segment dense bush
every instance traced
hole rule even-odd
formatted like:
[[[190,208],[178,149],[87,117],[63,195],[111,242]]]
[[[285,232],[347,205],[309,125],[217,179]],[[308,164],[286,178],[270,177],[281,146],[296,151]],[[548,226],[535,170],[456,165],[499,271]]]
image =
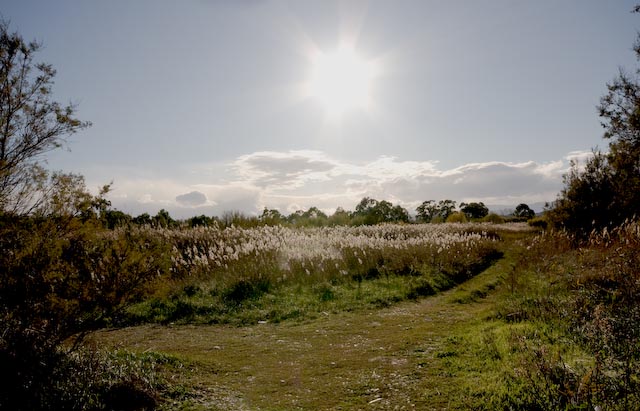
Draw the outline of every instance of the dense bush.
[[[58,398],[75,398],[72,392],[76,384],[65,383],[76,373],[69,365],[70,355],[88,332],[110,323],[127,305],[140,298],[158,276],[169,271],[168,249],[160,240],[146,236],[141,232],[124,230],[112,232],[103,232],[97,219],[91,217],[91,202],[80,202],[87,208],[75,208],[71,214],[52,206],[45,209],[57,211],[43,217],[6,215],[0,216],[0,347],[0,355],[2,366],[2,382],[0,386],[0,409],[76,409],[81,404],[59,403]]]
[[[511,321],[526,321],[541,329],[532,335],[515,332],[512,350],[526,353],[518,366],[516,379],[521,395],[508,401],[511,407],[519,409],[588,409],[631,410],[640,407],[640,304],[640,223],[627,223],[617,228],[594,233],[580,248],[574,248],[576,238],[561,232],[549,232],[540,237],[528,250],[528,269],[538,273],[544,280],[528,279],[528,288],[516,287],[511,306],[505,310],[511,313],[505,317]]]

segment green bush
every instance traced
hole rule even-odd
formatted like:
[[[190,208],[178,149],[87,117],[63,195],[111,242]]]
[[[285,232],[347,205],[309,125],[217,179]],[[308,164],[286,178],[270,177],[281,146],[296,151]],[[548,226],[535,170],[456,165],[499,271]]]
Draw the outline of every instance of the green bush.
[[[68,348],[74,349],[88,332],[108,324],[122,314],[125,307],[143,296],[148,286],[162,274],[169,271],[169,248],[159,239],[154,239],[134,230],[102,232],[94,220],[83,221],[77,217],[60,215],[41,218],[5,216],[0,220],[0,268],[3,274],[0,278],[0,353],[3,382],[0,386],[0,408],[7,404],[24,404],[25,409],[59,409],[51,395],[56,392],[57,381],[65,378]],[[72,336],[76,344],[62,350]],[[62,409],[75,409],[65,405]]]
[[[490,213],[482,219],[482,222],[487,222],[495,224],[501,224],[505,223],[505,219],[501,216],[495,213]]]
[[[462,212],[454,212],[447,217],[446,222],[447,223],[463,223],[467,222],[467,218],[465,214]]]

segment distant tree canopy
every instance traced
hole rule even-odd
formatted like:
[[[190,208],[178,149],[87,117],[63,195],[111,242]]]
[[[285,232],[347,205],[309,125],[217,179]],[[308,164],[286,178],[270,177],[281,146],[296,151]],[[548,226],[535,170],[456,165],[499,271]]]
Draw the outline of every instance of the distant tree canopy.
[[[260,215],[259,219],[263,224],[270,225],[278,225],[284,222],[285,220],[284,216],[276,209],[269,209],[265,207],[262,214]]]
[[[108,209],[103,212],[103,218],[105,227],[111,229],[129,224],[133,220],[131,216],[121,211]]]
[[[526,204],[525,203],[521,203],[516,207],[514,213],[512,214],[516,217],[521,218],[531,219],[535,216],[535,212]]]
[[[583,167],[574,162],[570,171],[565,177],[565,186],[547,215],[551,223],[569,230],[581,236],[587,236],[591,231],[618,225],[626,219],[640,217],[640,84],[637,77],[640,71],[636,69],[636,76],[630,75],[621,70],[617,77],[607,85],[608,91],[601,99],[598,108],[605,139],[609,140],[609,152],[604,154],[597,149]],[[633,49],[640,60],[640,34]],[[633,11],[640,12],[640,5]]]
[[[190,227],[194,227],[201,226],[206,227],[213,226],[215,222],[215,218],[209,217],[205,215],[201,215],[199,216],[195,216],[187,220],[188,223]]]
[[[460,208],[461,212],[463,212],[467,219],[479,219],[484,217],[488,215],[489,209],[481,202],[472,202],[470,203],[461,203]]]
[[[144,213],[137,216],[132,219],[132,222],[139,225],[151,225],[152,221],[151,217],[148,213]]]
[[[177,223],[170,215],[168,211],[162,208],[152,219],[152,223],[157,226],[165,228],[169,228],[175,226]]]
[[[134,217],[118,210],[111,209],[108,201],[104,200],[104,204],[94,205],[95,215],[105,228],[111,229],[131,224],[152,226],[165,228],[209,226],[250,228],[265,225],[281,225],[299,227],[312,227],[373,225],[383,223],[408,223],[412,221],[424,223],[465,222],[471,220],[486,220],[489,210],[482,202],[462,203],[458,212],[456,202],[448,199],[438,201],[432,200],[425,201],[416,208],[416,215],[414,221],[406,208],[384,200],[379,200],[365,196],[356,206],[354,211],[348,211],[338,206],[333,214],[329,215],[318,207],[313,206],[308,209],[296,210],[287,216],[277,209],[265,207],[259,216],[248,216],[238,211],[225,212],[220,217],[201,215],[179,220],[172,218],[167,210],[162,209],[154,216],[144,213]],[[526,204],[520,204],[516,209],[515,215],[527,216],[534,213]],[[505,219],[499,218],[501,223]]]
[[[367,197],[364,197],[356,207],[353,213],[353,219],[352,224],[360,224],[371,225],[386,222],[409,222],[409,214],[407,210],[398,205],[395,206],[391,203],[385,200],[379,201],[375,199]]]
[[[423,222],[443,222],[456,210],[456,202],[452,200],[442,200],[437,203],[433,200],[424,201],[421,205],[416,208],[416,216],[418,221]]]
[[[290,215],[285,219],[291,224],[299,226],[324,226],[328,224],[328,216],[321,210],[314,206],[305,211],[303,210],[298,210]]]

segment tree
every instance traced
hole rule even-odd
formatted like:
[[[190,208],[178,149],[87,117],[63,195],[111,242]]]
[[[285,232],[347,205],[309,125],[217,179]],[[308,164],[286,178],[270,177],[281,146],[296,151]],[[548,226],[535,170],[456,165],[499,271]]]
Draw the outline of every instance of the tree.
[[[613,180],[614,174],[605,154],[596,151],[592,158],[587,161],[583,170],[574,162],[569,172],[564,178],[565,186],[554,203],[553,208],[547,214],[548,220],[554,225],[564,228],[581,237],[587,237],[594,229],[598,230],[608,226],[612,226],[622,221],[614,222],[613,218],[617,214],[615,198],[617,194]]]
[[[456,202],[452,200],[446,199],[447,200],[442,200],[437,203],[433,200],[424,201],[421,205],[416,208],[417,215],[417,219],[422,222],[443,222],[456,210]]]
[[[613,188],[615,195],[612,199],[612,210],[611,220],[616,224],[634,216],[640,217],[640,84],[637,78],[632,77],[621,71],[616,79],[608,85],[608,93],[602,97],[598,108],[602,123],[605,129],[604,138],[609,140],[609,152],[606,157],[611,173]],[[638,59],[640,59],[640,34],[634,48]],[[640,69],[635,72],[640,75]]]
[[[121,211],[117,210],[110,210],[110,209],[103,212],[102,218],[106,227],[110,229],[115,229],[113,228],[124,226],[130,223],[132,220],[131,216]]]
[[[364,197],[358,204],[355,208],[354,214],[362,216],[363,215],[369,214],[373,209],[373,208],[377,206],[378,202],[377,200],[369,197]]]
[[[365,196],[356,207],[354,214],[355,219],[353,224],[359,224],[372,225],[385,222],[409,222],[409,216],[408,211],[399,205],[394,206],[391,202],[384,200],[379,201]]]
[[[259,219],[262,223],[268,225],[272,226],[273,225],[277,225],[281,224],[284,220],[284,218],[280,212],[276,209],[269,209],[265,207]]]
[[[0,21],[0,211],[16,213],[25,213],[30,211],[33,201],[31,195],[48,176],[39,165],[41,155],[62,145],[66,137],[90,125],[75,118],[75,106],[70,104],[63,106],[51,99],[51,89],[56,72],[51,65],[34,62],[34,56],[42,46],[36,42],[27,42],[17,33],[10,33],[7,22]]]
[[[377,224],[383,222],[387,222],[392,221],[393,204],[385,200],[381,200],[371,209],[371,213],[373,217],[373,224]]]
[[[169,272],[171,266],[170,247],[161,239],[143,230],[125,230],[105,234],[103,226],[124,216],[109,209],[109,201],[104,198],[110,187],[105,185],[96,197],[87,191],[82,175],[46,172],[40,164],[42,155],[62,145],[65,137],[89,125],[74,118],[74,105],[64,107],[50,99],[52,80],[56,72],[48,64],[34,64],[33,59],[40,46],[36,42],[26,43],[17,33],[9,33],[7,23],[0,22],[0,362],[2,369],[0,380],[0,409],[80,409],[86,406],[97,409],[112,409],[100,400],[101,383],[95,384],[101,368],[93,358],[89,369],[82,369],[81,378],[92,382],[90,387],[80,382],[77,372],[81,363],[68,354],[80,345],[87,333],[104,326],[122,314],[125,307],[141,298],[161,275]]]
[[[460,211],[458,211],[450,214],[445,221],[447,223],[465,223],[468,221],[465,213]]]
[[[353,224],[358,225],[362,224],[367,225],[372,225],[376,224],[380,222],[379,216],[378,214],[380,213],[378,200],[368,197],[364,197],[356,206],[353,215],[354,219],[352,220]]]
[[[313,206],[306,211],[302,213],[302,220],[304,223],[304,225],[318,226],[322,226],[326,224],[328,218],[326,214],[315,206]]]
[[[313,206],[306,211],[302,210],[297,210],[289,215],[286,219],[289,223],[299,226],[323,226],[327,224],[328,218],[326,214],[315,206]]]
[[[153,222],[158,226],[164,228],[172,227],[176,224],[175,220],[171,217],[168,211],[164,209],[162,209],[158,211],[158,213],[153,218]]]
[[[461,212],[463,212],[467,219],[479,219],[485,217],[489,212],[488,208],[484,204],[483,202],[474,202],[470,203],[461,203],[460,208]]]
[[[195,227],[199,226],[208,227],[213,226],[215,223],[215,219],[207,216],[205,215],[201,215],[199,216],[195,216],[189,219],[188,223],[190,227]]]
[[[416,208],[417,218],[419,221],[427,223],[432,221],[432,219],[436,216],[438,211],[437,206],[434,200],[426,200],[421,205]]]
[[[392,208],[390,216],[390,221],[397,222],[401,222],[408,223],[409,221],[409,214],[407,210],[401,206],[397,205]]]
[[[609,140],[609,153],[603,153],[596,149],[583,169],[574,164],[565,178],[565,187],[559,195],[552,208],[547,214],[548,218],[553,224],[570,230],[583,237],[592,231],[621,224],[627,219],[640,217],[640,84],[637,77],[628,74],[620,69],[619,75],[607,86],[607,93],[601,98],[598,110],[604,130],[604,138]],[[640,60],[640,35],[639,34],[633,49]],[[640,12],[640,6],[636,6],[633,12]],[[636,70],[636,75],[640,75],[640,70]]]
[[[335,211],[328,219],[329,225],[334,226],[340,225],[344,226],[349,224],[351,220],[351,216],[349,212],[345,210],[341,207],[337,207]]]
[[[442,200],[438,202],[437,209],[437,216],[441,218],[445,222],[449,216],[455,211],[456,207],[456,202],[452,200],[446,199],[448,200]]]
[[[532,218],[535,216],[535,212],[526,204],[525,203],[521,203],[516,207],[513,215],[516,217],[523,218],[527,219],[527,220]]]
[[[147,213],[143,213],[133,218],[132,222],[138,225],[151,225],[153,220],[152,220],[151,216]]]

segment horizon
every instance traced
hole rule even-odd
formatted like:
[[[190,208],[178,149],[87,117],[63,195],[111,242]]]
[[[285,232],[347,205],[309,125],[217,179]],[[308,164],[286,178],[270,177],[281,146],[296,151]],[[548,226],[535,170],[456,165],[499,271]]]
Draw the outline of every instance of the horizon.
[[[91,190],[113,181],[113,190],[108,197],[114,208],[135,216],[164,209],[177,219],[235,211],[258,216],[265,207],[289,214],[315,206],[330,215],[338,206],[350,211],[365,196],[403,206],[412,214],[422,201],[450,199],[458,202],[483,202],[494,212],[524,203],[539,213],[543,204],[555,200],[571,161],[584,161],[595,147],[606,147],[596,107],[620,68],[632,68],[635,58],[632,49],[638,17],[631,13],[634,2],[515,2],[496,0],[481,5],[471,1],[449,3],[404,0],[401,7],[386,1],[344,1],[308,2],[263,0],[241,1],[115,1],[103,4],[78,1],[8,0],[0,13],[26,40],[36,39],[44,44],[35,61],[50,63],[56,70],[53,100],[78,103],[77,117],[93,123],[92,127],[68,138],[68,149],[47,154],[48,168],[83,174]]]

